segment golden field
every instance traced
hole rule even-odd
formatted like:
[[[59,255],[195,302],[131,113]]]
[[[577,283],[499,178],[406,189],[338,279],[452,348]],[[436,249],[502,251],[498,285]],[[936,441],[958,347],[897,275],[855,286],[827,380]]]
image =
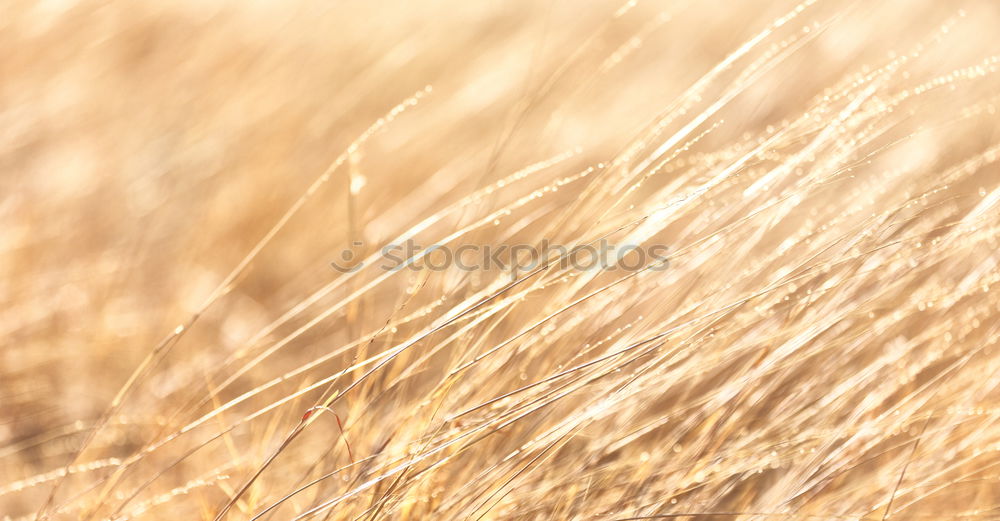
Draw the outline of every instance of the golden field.
[[[9,1],[0,6],[0,451],[0,520],[712,520],[1000,520],[1000,77],[1000,5],[991,0],[612,1],[104,1]],[[414,253],[403,270],[382,269],[383,248],[408,241],[447,248],[610,244],[666,248],[668,263],[642,258],[627,269],[580,269],[558,252],[525,269],[430,267],[435,254]],[[357,270],[334,269],[346,257]]]

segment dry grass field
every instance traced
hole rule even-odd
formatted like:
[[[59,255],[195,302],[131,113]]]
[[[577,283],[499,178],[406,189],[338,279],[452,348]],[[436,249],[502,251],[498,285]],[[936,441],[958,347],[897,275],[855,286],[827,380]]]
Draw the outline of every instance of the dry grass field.
[[[1000,520],[1000,37],[1000,4],[993,0],[630,0],[415,0],[7,1],[0,6],[0,519],[5,521],[246,520],[641,520]],[[574,265],[558,249],[528,267],[431,265],[455,249],[553,244],[573,248],[604,243],[669,251],[661,261],[634,251],[610,269]],[[409,242],[442,250],[413,252],[406,268],[385,270],[384,249]]]

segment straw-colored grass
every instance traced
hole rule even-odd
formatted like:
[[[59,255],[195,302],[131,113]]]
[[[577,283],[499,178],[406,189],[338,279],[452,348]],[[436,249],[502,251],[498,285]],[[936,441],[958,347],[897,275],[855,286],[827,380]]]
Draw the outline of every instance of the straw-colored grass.
[[[0,7],[0,359],[0,520],[625,520],[987,520],[1000,518],[1000,153],[999,8],[993,0],[637,1],[336,1],[14,2]],[[555,257],[529,271],[380,269],[380,249],[410,239],[421,245],[610,244],[668,247],[670,261],[632,270],[580,270]],[[333,269],[345,249],[369,262],[349,274]]]

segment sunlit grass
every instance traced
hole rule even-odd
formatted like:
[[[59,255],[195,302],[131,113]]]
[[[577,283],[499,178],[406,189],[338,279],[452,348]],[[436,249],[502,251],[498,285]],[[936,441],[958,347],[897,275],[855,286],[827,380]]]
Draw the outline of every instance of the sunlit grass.
[[[3,59],[0,231],[0,519],[283,519],[992,519],[1000,506],[998,409],[1000,313],[1000,136],[997,123],[1000,10],[990,1],[815,1],[805,2],[330,2],[10,4],[0,37],[16,54]],[[409,240],[425,245],[664,245],[671,258],[630,270],[579,270],[555,257],[518,274],[496,269],[382,270],[381,248]],[[360,270],[342,274],[329,265],[351,247],[365,263]]]

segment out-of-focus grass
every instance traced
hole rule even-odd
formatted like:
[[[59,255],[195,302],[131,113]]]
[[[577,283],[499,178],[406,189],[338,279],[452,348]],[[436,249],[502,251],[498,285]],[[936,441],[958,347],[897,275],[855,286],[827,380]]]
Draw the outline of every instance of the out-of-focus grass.
[[[887,519],[989,519],[1000,505],[997,415],[1000,195],[997,119],[1000,9],[991,1],[878,0],[794,2],[732,2],[326,2],[7,2],[0,15],[0,339],[0,519],[620,519],[693,512],[697,519]],[[374,264],[349,275],[328,265],[357,240],[366,256],[402,235],[423,244],[586,244],[605,236],[614,243],[670,246],[669,270],[582,272],[553,263],[517,281],[499,270],[385,273]]]

